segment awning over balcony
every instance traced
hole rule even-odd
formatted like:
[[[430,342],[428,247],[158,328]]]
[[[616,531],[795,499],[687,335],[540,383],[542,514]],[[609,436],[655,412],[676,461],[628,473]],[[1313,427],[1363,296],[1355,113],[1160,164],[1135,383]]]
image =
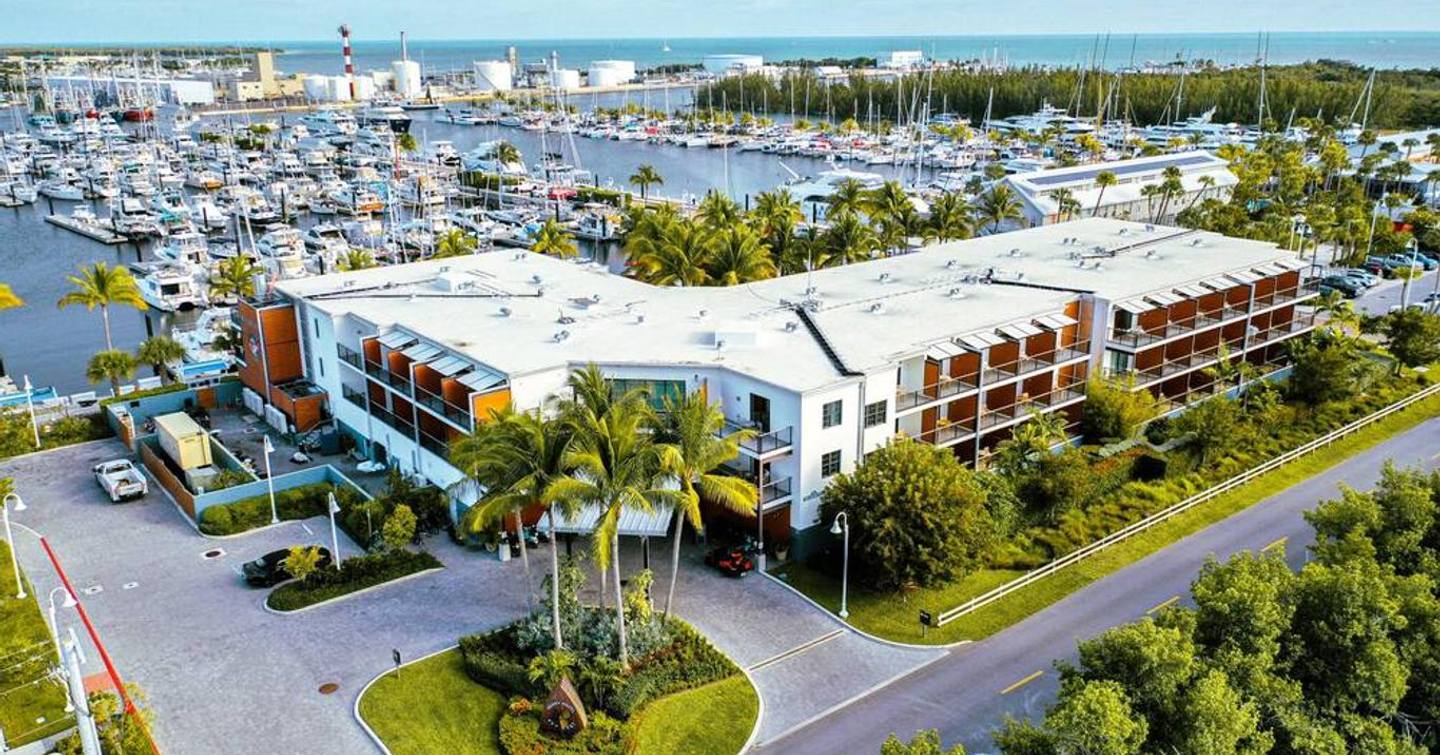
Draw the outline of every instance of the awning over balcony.
[[[1144,298],[1150,302],[1162,306],[1169,306],[1183,301],[1183,297],[1167,292],[1159,292],[1147,295]]]
[[[483,368],[476,368],[474,371],[460,376],[457,381],[475,391],[485,391],[506,383],[506,377],[499,373]]]
[[[618,531],[621,536],[649,537],[663,537],[669,534],[673,510],[670,506],[660,506],[649,512],[635,510],[627,507],[622,510],[618,523]],[[592,533],[600,519],[602,509],[598,507],[588,507],[573,518],[557,516],[555,533],[588,535]],[[544,531],[549,532],[549,516],[540,518],[537,527]]]
[[[1271,264],[1289,271],[1299,270],[1311,266],[1311,263],[1297,258],[1284,258],[1276,260]]]
[[[1006,343],[1006,339],[1002,338],[996,334],[988,332],[981,332],[960,337],[959,342],[968,348],[975,351],[981,351],[994,346]]]
[[[391,350],[400,349],[409,346],[418,342],[418,339],[411,335],[402,331],[397,330],[380,337],[378,340],[380,344]]]
[[[927,357],[937,361],[941,361],[964,354],[967,352],[952,341],[944,341],[939,343],[931,344],[927,351]]]
[[[1214,291],[1223,292],[1235,287],[1237,282],[1224,277],[1211,278],[1201,281],[1201,285]]]
[[[1251,268],[1255,272],[1267,276],[1278,275],[1288,271],[1287,269],[1275,264],[1266,264]]]
[[[470,363],[457,357],[448,356],[427,366],[444,377],[449,377],[457,374],[471,367]]]
[[[1066,327],[1078,324],[1079,320],[1064,314],[1055,314],[1053,315],[1048,315],[1035,319],[1035,323],[1042,327],[1054,330],[1059,330]]]
[[[415,362],[420,363],[426,362],[439,356],[443,353],[442,350],[429,344],[419,343],[404,350],[402,354]]]
[[[1190,298],[1196,298],[1210,294],[1209,290],[1199,285],[1178,286],[1174,289],[1177,293]]]
[[[997,330],[1002,334],[1012,339],[1019,340],[1043,333],[1043,330],[1028,323],[1012,323],[999,327]]]
[[[1244,284],[1252,284],[1260,280],[1262,276],[1249,271],[1235,271],[1226,274],[1227,277]]]
[[[1151,311],[1159,307],[1142,299],[1131,299],[1122,301],[1116,303],[1115,307],[1119,309],[1136,315]]]

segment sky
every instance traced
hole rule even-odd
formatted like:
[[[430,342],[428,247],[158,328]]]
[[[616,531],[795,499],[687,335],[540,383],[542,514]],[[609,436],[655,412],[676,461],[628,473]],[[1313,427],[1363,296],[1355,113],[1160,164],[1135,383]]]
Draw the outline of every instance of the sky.
[[[350,23],[357,39],[392,38],[403,29],[416,39],[519,39],[727,37],[731,36],[928,35],[1131,32],[1211,32],[1397,30],[1440,31],[1440,2],[1430,0],[1167,0],[835,0],[415,0],[0,0],[0,44],[211,41],[218,42],[264,42],[332,39],[339,22]]]

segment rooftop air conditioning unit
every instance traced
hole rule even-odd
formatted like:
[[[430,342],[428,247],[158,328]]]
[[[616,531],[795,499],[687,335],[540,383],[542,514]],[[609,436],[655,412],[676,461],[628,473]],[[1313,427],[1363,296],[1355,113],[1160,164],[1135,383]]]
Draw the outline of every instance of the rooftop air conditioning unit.
[[[869,312],[879,314],[884,312],[885,307],[883,302],[875,302],[870,305]]]
[[[881,272],[878,277],[879,282],[883,283],[888,282],[891,278],[891,274],[888,272]]]
[[[508,317],[512,314],[512,310],[509,307],[503,306],[498,309],[499,316],[504,317]]]
[[[1022,253],[1020,248],[1012,248],[1009,252],[1009,256],[1013,258],[1020,257]]]
[[[798,328],[798,322],[791,320],[793,321],[788,321],[784,324],[784,328],[785,332],[790,333],[794,333]]]
[[[569,331],[563,329],[556,332],[553,337],[554,342],[559,343],[568,339],[570,335]]]

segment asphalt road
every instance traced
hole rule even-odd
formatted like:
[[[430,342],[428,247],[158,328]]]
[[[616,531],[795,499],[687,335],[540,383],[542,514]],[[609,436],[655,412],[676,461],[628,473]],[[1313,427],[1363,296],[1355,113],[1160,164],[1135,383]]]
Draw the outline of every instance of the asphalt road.
[[[907,739],[918,729],[938,728],[946,743],[963,743],[972,754],[993,749],[988,734],[1008,716],[1041,716],[1058,686],[1053,661],[1074,658],[1076,641],[1139,618],[1164,605],[1188,600],[1188,587],[1207,557],[1224,559],[1239,551],[1285,546],[1288,560],[1297,567],[1304,561],[1311,534],[1301,515],[1320,501],[1334,496],[1342,483],[1362,490],[1375,485],[1385,460],[1394,459],[1399,465],[1435,467],[1440,459],[1440,419],[1431,419],[1412,429],[1090,585],[1011,628],[981,642],[957,647],[946,657],[887,687],[882,694],[870,696],[768,744],[759,751],[792,755],[875,752],[892,731]]]
[[[1387,280],[1367,292],[1355,301],[1356,310],[1372,315],[1384,314],[1401,304],[1403,285],[1400,281]],[[1411,282],[1409,297],[1409,303],[1424,302],[1426,296],[1437,290],[1437,275],[1440,271],[1431,271]]]

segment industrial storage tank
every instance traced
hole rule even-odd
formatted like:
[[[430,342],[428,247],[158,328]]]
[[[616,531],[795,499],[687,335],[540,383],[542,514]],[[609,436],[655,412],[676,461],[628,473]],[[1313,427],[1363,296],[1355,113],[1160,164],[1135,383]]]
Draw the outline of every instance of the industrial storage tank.
[[[394,79],[394,88],[398,95],[404,98],[413,98],[423,96],[421,69],[418,62],[406,60],[392,61],[391,68]]]
[[[339,102],[350,101],[352,98],[350,92],[350,79],[343,75],[329,77],[329,101]]]
[[[318,75],[305,76],[303,82],[303,89],[306,98],[313,101],[327,101],[331,99],[330,92],[330,81],[329,77]]]
[[[634,61],[626,60],[595,60],[590,65],[590,70],[592,77],[597,70],[607,70],[612,71],[619,76],[619,83],[629,82],[636,77],[636,66]]]
[[[551,81],[552,87],[564,90],[570,90],[579,89],[581,79],[579,71],[574,69],[559,69],[552,72]]]
[[[514,73],[509,61],[501,60],[474,61],[476,88],[480,91],[488,91],[505,92],[512,90]]]
[[[588,72],[588,85],[593,88],[611,88],[627,82],[631,79],[623,75],[624,71],[613,68],[599,68],[592,66]]]

